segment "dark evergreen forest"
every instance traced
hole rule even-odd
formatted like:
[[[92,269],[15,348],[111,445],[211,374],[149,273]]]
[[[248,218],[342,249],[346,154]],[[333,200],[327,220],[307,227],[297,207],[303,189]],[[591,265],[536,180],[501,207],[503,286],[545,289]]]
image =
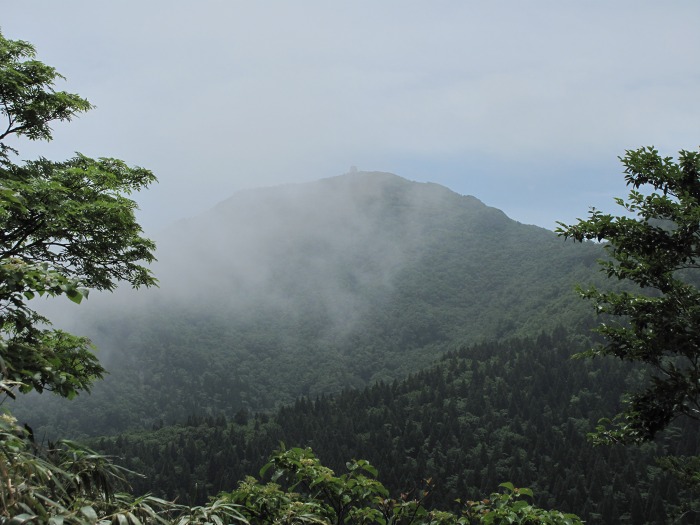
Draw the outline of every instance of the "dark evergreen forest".
[[[267,457],[282,442],[289,446],[310,446],[324,463],[339,471],[350,458],[365,458],[378,468],[381,481],[395,493],[417,491],[429,477],[436,485],[427,504],[446,509],[456,507],[455,499],[476,499],[494,490],[505,480],[534,489],[538,505],[577,513],[589,523],[666,523],[670,516],[682,514],[682,502],[689,495],[654,462],[656,457],[668,454],[692,454],[697,452],[696,427],[672,427],[658,441],[641,447],[593,447],[585,438],[597,419],[618,408],[621,391],[636,384],[644,371],[612,361],[571,361],[571,353],[582,350],[582,340],[562,329],[538,337],[465,347],[444,356],[438,364],[398,381],[376,383],[363,389],[350,389],[334,396],[303,397],[269,415],[240,412],[233,418],[193,416],[180,425],[100,439],[94,443],[101,450],[120,457],[128,467],[147,476],[132,479],[137,492],[149,492],[191,503],[201,503],[218,492],[235,486],[245,475],[255,475]],[[677,523],[693,523],[694,514]]]

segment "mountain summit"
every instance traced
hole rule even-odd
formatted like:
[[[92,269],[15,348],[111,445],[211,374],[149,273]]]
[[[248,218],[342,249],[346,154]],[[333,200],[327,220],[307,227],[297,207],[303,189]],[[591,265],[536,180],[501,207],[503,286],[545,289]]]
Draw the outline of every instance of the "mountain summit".
[[[314,395],[399,377],[425,366],[445,351],[468,343],[536,333],[563,324],[579,324],[587,308],[573,294],[574,283],[591,279],[600,247],[565,243],[551,231],[519,223],[471,196],[462,196],[436,184],[411,182],[390,173],[356,172],[315,182],[239,192],[201,216],[177,222],[158,239],[158,291],[128,295],[126,308],[119,297],[106,297],[84,313],[82,330],[102,349],[110,376],[88,397],[72,403],[75,414],[67,419],[53,402],[31,408],[63,433],[105,433],[152,424],[154,420],[178,421],[192,413],[221,413],[232,415],[241,409],[266,410],[304,394]]]

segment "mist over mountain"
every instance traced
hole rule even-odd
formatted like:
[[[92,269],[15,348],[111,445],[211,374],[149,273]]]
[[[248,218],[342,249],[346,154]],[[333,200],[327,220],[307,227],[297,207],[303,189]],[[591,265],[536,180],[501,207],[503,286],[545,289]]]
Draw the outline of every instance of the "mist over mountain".
[[[161,288],[94,297],[62,320],[74,331],[92,337],[111,375],[96,385],[92,395],[68,402],[43,396],[31,399],[15,410],[41,428],[64,434],[99,434],[181,420],[189,414],[235,414],[239,409],[268,410],[304,394],[312,395],[399,377],[433,362],[441,353],[467,343],[533,334],[562,324],[575,327],[587,323],[587,306],[573,294],[574,283],[595,280],[599,246],[566,243],[548,230],[515,222],[472,196],[462,196],[436,184],[411,182],[389,173],[358,172],[307,183],[239,192],[201,216],[179,221],[158,236],[158,263],[154,267]]]
[[[398,271],[420,251],[433,216],[439,214],[457,195],[442,187],[430,184],[412,184],[394,175],[383,173],[355,173],[307,184],[293,185],[238,193],[202,216],[180,222],[166,231],[160,243],[159,256],[162,262],[156,269],[169,296],[173,293],[188,301],[201,292],[207,293],[206,303],[212,300],[243,315],[252,306],[295,311],[302,295],[308,304],[325,311],[333,325],[346,325],[359,311],[369,292],[388,292]],[[196,255],[183,257],[183,250]]]

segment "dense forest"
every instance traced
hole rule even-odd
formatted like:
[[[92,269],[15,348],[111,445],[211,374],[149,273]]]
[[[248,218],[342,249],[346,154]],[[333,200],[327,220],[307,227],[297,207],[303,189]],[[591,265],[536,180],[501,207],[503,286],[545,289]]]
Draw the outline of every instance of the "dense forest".
[[[427,503],[441,509],[457,508],[456,499],[475,499],[496,489],[504,479],[533,489],[540,506],[576,512],[588,523],[665,523],[667,516],[680,515],[687,493],[654,462],[657,456],[697,453],[696,425],[672,428],[661,439],[640,449],[633,447],[592,447],[586,438],[597,419],[615,410],[622,392],[638,383],[641,370],[610,361],[588,362],[570,360],[571,352],[581,350],[581,339],[561,329],[549,335],[467,347],[448,353],[434,366],[393,382],[380,382],[359,390],[350,388],[339,395],[302,398],[270,415],[239,413],[232,419],[194,415],[180,425],[96,440],[95,447],[118,457],[130,468],[147,476],[131,480],[138,490],[198,505],[249,475],[255,475],[281,441],[290,446],[311,447],[324,464],[341,471],[349,458],[367,458],[379,471],[380,480],[395,494],[420,489],[425,479],[434,479],[435,486]]]

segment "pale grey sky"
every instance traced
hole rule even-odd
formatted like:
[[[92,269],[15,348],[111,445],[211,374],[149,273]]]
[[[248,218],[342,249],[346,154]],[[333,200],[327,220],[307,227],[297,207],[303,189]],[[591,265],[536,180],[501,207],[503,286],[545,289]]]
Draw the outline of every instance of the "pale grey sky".
[[[153,170],[161,182],[138,197],[143,225],[151,233],[182,217],[199,214],[239,189],[307,181],[346,173],[352,164],[363,170],[387,171],[414,180],[438,182],[462,194],[471,194],[519,221],[554,228],[556,220],[572,221],[593,206],[604,208],[625,191],[618,156],[630,148],[653,144],[668,155],[700,146],[700,1],[548,1],[366,0],[346,1],[120,0],[4,1],[0,27],[7,38],[28,40],[36,46],[39,59],[55,67],[69,79],[58,87],[84,95],[98,108],[71,124],[56,126],[54,143],[20,145],[21,157],[65,158],[75,150],[91,156],[115,156]]]

